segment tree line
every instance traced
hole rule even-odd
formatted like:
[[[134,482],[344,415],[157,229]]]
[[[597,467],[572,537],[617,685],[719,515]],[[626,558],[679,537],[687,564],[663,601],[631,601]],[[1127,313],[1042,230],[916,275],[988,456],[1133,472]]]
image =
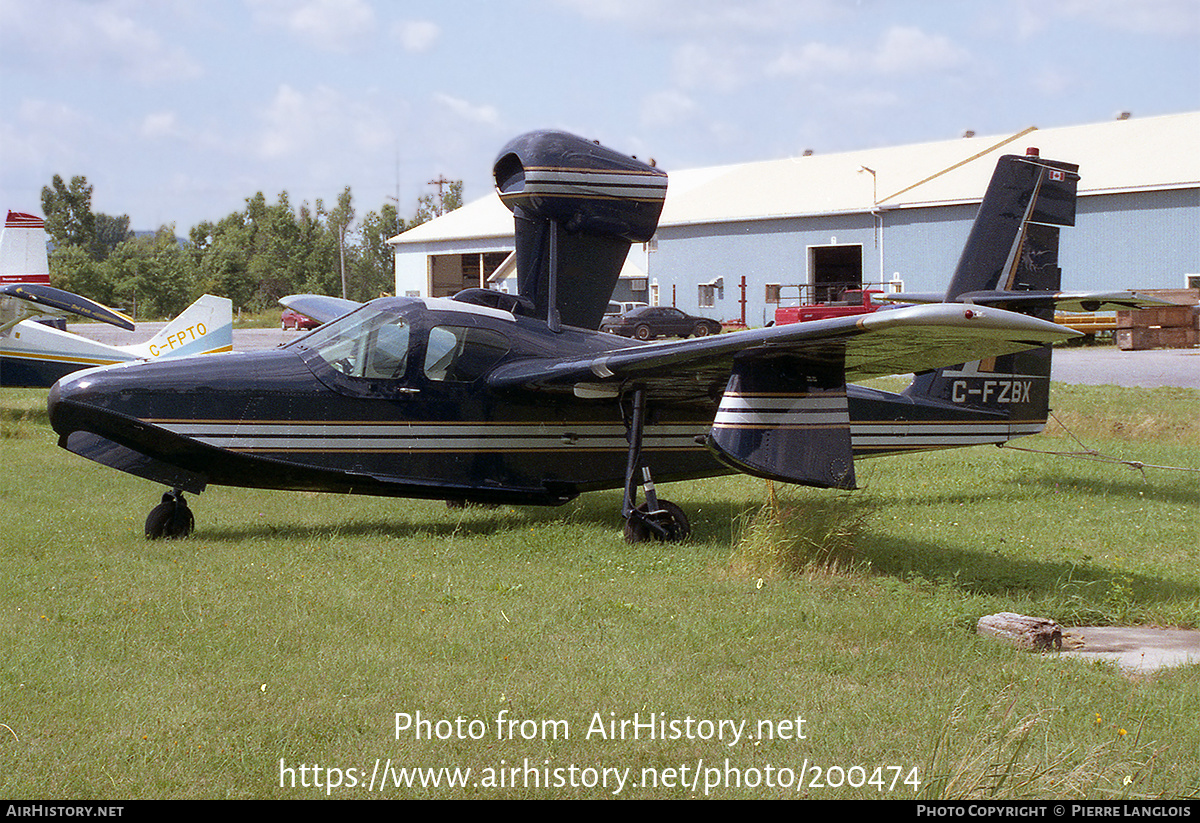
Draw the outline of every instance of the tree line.
[[[129,229],[130,218],[94,212],[91,204],[93,188],[84,176],[73,176],[68,184],[57,174],[42,191],[42,211],[53,248],[49,256],[52,285],[132,313],[137,317],[168,317],[179,313],[201,294],[208,293],[231,298],[236,310],[260,311],[276,307],[278,298],[293,293],[320,293],[364,301],[394,291],[394,256],[387,239],[462,205],[462,181],[437,181],[447,188],[419,197],[414,215],[406,221],[391,202],[357,219],[350,187],[345,188],[331,209],[320,200],[293,207],[285,190],[273,204],[260,192],[246,199],[246,208],[214,222],[204,221],[190,229],[187,238],[177,237],[175,225],[162,226],[154,233],[136,234]]]

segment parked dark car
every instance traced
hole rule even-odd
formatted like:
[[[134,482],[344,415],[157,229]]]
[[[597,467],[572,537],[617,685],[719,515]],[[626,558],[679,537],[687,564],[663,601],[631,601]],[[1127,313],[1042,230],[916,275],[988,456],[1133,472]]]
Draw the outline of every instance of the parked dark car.
[[[605,317],[599,330],[610,333],[645,340],[660,336],[697,337],[720,333],[723,328],[719,322],[706,318],[689,315],[676,308],[661,306],[643,306],[628,311],[616,317]]]
[[[317,321],[291,309],[286,309],[282,312],[281,321],[281,327],[284,331],[290,328],[300,330],[308,330],[316,328],[321,324]]]

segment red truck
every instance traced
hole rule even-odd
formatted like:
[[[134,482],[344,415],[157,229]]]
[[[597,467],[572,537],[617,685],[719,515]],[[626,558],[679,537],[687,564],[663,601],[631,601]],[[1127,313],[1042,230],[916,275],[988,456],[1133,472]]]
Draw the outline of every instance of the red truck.
[[[841,289],[831,289],[827,286],[800,286],[800,304],[792,306],[778,306],[775,311],[775,324],[787,324],[843,316],[871,313],[880,308],[880,304],[873,302],[872,295],[885,293],[882,288],[867,288],[873,283]]]

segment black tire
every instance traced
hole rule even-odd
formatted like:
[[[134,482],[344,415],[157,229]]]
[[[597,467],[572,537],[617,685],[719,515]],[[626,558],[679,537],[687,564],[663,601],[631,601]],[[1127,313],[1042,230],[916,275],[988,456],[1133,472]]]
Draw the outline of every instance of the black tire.
[[[648,325],[640,325],[635,328],[634,335],[638,340],[648,340],[651,336],[651,331]]]
[[[697,323],[692,330],[692,335],[698,338],[708,336],[710,333],[710,329],[707,323]]]
[[[174,539],[188,536],[194,530],[194,517],[182,496],[168,492],[164,494],[162,502],[151,510],[145,524],[145,535],[147,539]]]
[[[653,517],[655,522],[665,527],[667,535],[664,537],[646,523],[644,517],[632,516],[626,519],[624,530],[625,540],[630,543],[638,543],[650,540],[663,540],[667,542],[679,542],[690,536],[690,526],[687,516],[681,508],[672,502],[660,499],[658,503],[662,513]],[[647,505],[644,503],[636,508],[644,515],[647,511]]]

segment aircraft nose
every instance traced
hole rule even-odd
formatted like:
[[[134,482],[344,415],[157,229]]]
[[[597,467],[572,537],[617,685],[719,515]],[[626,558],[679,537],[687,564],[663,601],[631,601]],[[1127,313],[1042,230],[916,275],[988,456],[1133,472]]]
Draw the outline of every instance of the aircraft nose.
[[[47,407],[48,414],[53,426],[53,421],[59,408],[60,394],[61,390],[57,381],[51,388],[48,396]]]
[[[96,399],[104,393],[103,387],[97,387],[97,378],[92,375],[100,369],[91,369],[70,374],[57,381],[51,388],[48,396],[47,405],[48,416],[52,427],[61,437],[65,437],[80,427],[80,422],[77,418],[81,406],[94,406]]]
[[[58,446],[98,463],[178,489],[195,492],[203,491],[207,482],[204,475],[175,461],[169,448],[164,448],[165,436],[139,417],[146,412],[145,390],[137,387],[146,383],[147,364],[96,369],[68,375],[52,386],[48,398],[48,412],[52,427],[59,434]]]

